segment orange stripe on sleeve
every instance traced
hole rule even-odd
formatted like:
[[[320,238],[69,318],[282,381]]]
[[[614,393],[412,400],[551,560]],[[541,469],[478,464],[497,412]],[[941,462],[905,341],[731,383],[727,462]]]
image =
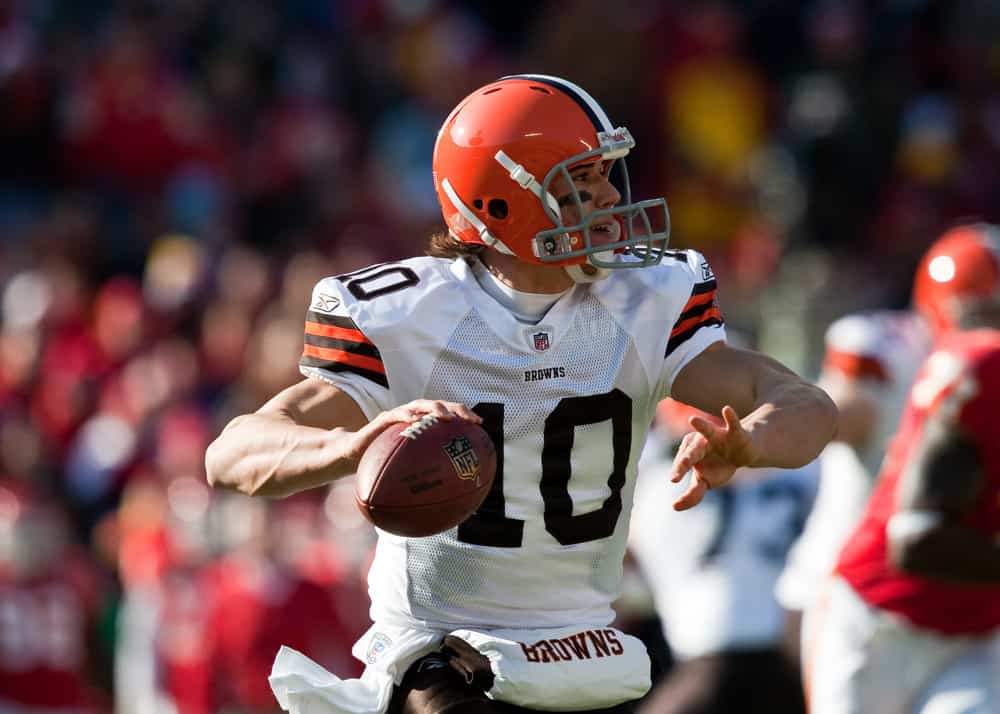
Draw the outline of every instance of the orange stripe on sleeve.
[[[691,309],[710,302],[714,300],[717,292],[715,289],[710,292],[699,295],[695,295],[690,298],[683,308],[682,313],[686,312]]]
[[[722,314],[718,307],[712,307],[704,312],[677,324],[671,332],[671,337],[674,337],[710,319],[714,318],[720,320],[722,319]]]
[[[379,359],[362,355],[353,354],[349,352],[306,344],[304,348],[304,355],[333,362],[337,362],[376,372],[385,375],[385,368],[383,362]]]
[[[339,339],[361,343],[373,344],[360,330],[345,328],[313,322],[306,321],[305,326],[305,333],[317,336]]]
[[[355,342],[369,344],[373,344],[360,330],[321,324],[316,322],[305,321],[305,332],[311,335],[345,340]]]

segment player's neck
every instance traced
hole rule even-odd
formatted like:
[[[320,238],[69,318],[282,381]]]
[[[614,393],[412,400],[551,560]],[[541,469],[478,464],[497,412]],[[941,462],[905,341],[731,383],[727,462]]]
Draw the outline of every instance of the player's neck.
[[[536,294],[561,294],[576,284],[562,266],[533,264],[521,261],[514,257],[488,248],[480,254],[480,260],[497,280],[517,291]]]
[[[568,290],[558,293],[531,293],[518,290],[503,282],[488,270],[486,266],[476,261],[472,266],[472,271],[477,282],[486,293],[504,307],[520,322],[528,324],[538,324],[552,307]]]

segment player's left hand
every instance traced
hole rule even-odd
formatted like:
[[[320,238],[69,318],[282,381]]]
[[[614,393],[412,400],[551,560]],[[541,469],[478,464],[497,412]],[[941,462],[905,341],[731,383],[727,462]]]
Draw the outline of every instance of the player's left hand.
[[[691,416],[687,422],[695,430],[685,435],[674,459],[670,474],[671,482],[678,483],[689,470],[693,470],[693,479],[687,490],[672,504],[676,511],[686,510],[700,503],[708,489],[725,485],[730,480],[737,469],[754,463],[756,455],[751,437],[741,423],[738,415],[732,407],[726,406],[722,409],[723,424],[718,424],[699,416]]]

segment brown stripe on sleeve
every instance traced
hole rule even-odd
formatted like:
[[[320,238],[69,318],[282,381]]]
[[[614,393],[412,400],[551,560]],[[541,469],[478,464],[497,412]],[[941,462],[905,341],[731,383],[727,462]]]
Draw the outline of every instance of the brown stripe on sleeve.
[[[672,329],[665,353],[665,357],[669,356],[675,349],[688,340],[702,327],[715,326],[720,326],[725,323],[717,301],[716,281],[714,279],[694,285],[690,297]]]
[[[350,317],[329,315],[309,310],[305,324],[303,353],[300,362],[301,366],[318,368],[334,372],[351,372],[387,388],[388,384],[384,365],[378,349],[361,331]]]

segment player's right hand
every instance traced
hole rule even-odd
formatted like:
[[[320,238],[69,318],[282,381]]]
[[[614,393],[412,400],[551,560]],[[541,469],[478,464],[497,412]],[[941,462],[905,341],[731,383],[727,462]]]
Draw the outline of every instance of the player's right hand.
[[[354,434],[350,444],[348,457],[357,461],[378,435],[391,424],[396,422],[413,423],[428,415],[432,415],[443,421],[459,419],[482,425],[482,418],[463,403],[438,400],[417,399],[389,410],[383,411]]]

